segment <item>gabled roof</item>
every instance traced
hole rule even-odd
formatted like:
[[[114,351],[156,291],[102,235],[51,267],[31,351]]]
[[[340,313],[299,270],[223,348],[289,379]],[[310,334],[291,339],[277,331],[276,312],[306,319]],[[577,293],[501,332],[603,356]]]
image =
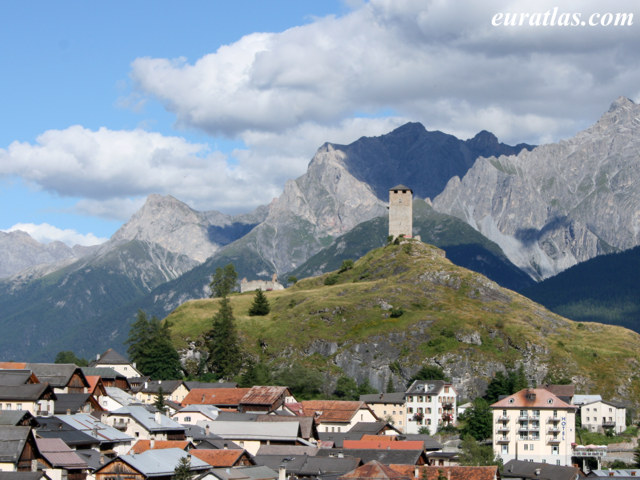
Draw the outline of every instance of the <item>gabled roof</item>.
[[[284,401],[284,396],[289,393],[288,388],[283,386],[252,386],[249,390],[240,400],[240,404],[250,406],[256,405],[265,406],[270,406],[279,401]]]
[[[0,426],[18,426],[23,423],[28,422],[35,422],[33,415],[29,411],[25,410],[0,410]]]
[[[146,451],[152,449],[160,450],[164,449],[173,448],[178,448],[182,450],[186,450],[191,444],[188,440],[175,441],[169,440],[138,440],[133,446],[128,453],[131,454],[138,454]]]
[[[115,387],[105,387],[106,392],[108,396],[118,403],[123,406],[127,406],[138,402],[136,398],[132,395],[119,388]]]
[[[294,421],[299,423],[300,427],[300,434],[304,439],[317,438],[317,432],[315,426],[314,419],[310,417],[282,416],[274,415],[262,414],[257,416],[256,421],[261,422],[270,422],[274,423],[279,422],[290,422]]]
[[[90,363],[90,366],[93,367],[101,365],[133,365],[130,361],[120,354],[112,349],[110,348],[106,351],[95,360]]]
[[[531,388],[522,390],[506,397],[491,405],[491,408],[524,408],[547,409],[576,409],[576,407],[563,401],[547,389],[541,388]]]
[[[112,368],[102,367],[82,367],[81,369],[86,376],[97,376],[106,379],[110,380],[121,379],[127,379],[126,376],[118,372]]]
[[[48,383],[37,383],[35,384],[26,384],[10,386],[0,386],[0,400],[7,401],[12,401],[35,402],[43,398],[57,399]]]
[[[269,467],[261,465],[254,466],[248,466],[232,468],[215,468],[211,470],[210,474],[203,476],[202,480],[207,480],[212,477],[222,480],[274,480],[278,477],[278,473]]]
[[[55,415],[55,418],[60,420],[74,429],[92,437],[97,440],[100,444],[105,443],[114,443],[131,442],[133,438],[116,429],[101,422],[89,414],[80,413],[69,415]]]
[[[337,478],[343,480],[412,480],[414,475],[406,475],[395,470],[375,460],[373,460]]]
[[[438,450],[442,449],[442,445],[437,440],[430,436],[425,434],[402,434],[397,438],[401,440],[420,441],[424,442],[424,450]]]
[[[32,472],[23,471],[15,472],[10,472],[0,471],[0,480],[51,480],[47,474],[42,471]]]
[[[190,391],[189,393],[182,402],[182,405],[199,404],[205,404],[214,405],[220,407],[237,407],[244,396],[250,390],[247,388],[213,388],[201,389],[197,388]]]
[[[211,388],[237,388],[237,382],[211,382],[189,381],[184,382],[189,391],[196,388],[202,388],[206,389]]]
[[[72,450],[69,447],[64,441],[58,438],[36,438],[35,441],[39,451],[47,462],[54,468],[63,468],[68,470],[87,469],[89,465]]]
[[[370,394],[360,395],[359,399],[369,404],[404,404],[405,400],[405,392],[392,392],[388,393]]]
[[[38,379],[34,373],[30,370],[22,369],[16,370],[0,370],[0,385],[10,386],[11,385],[21,385],[31,383],[40,383]]]
[[[376,460],[386,465],[394,464],[403,465],[417,465],[426,460],[426,456],[423,451],[412,450],[360,449],[348,449],[343,450],[333,449],[320,449],[315,456],[322,456],[339,455],[350,456],[361,459],[364,464],[372,460]]]
[[[552,465],[552,464],[511,460],[504,465],[502,475],[503,478],[516,477],[525,479],[528,478],[542,480],[575,480],[581,473],[578,467]]]
[[[354,425],[350,430],[352,432],[361,432],[364,434],[368,434],[377,435],[386,430],[388,425],[385,421],[380,421],[378,422],[359,422]]]
[[[100,443],[99,439],[76,429],[55,417],[38,417],[37,419],[39,426],[37,431],[39,436],[45,438],[61,438],[68,446],[90,448],[94,446],[98,446]]]
[[[368,408],[364,402],[360,401],[317,400],[300,402],[305,416],[311,416],[315,418],[317,423],[327,422],[338,423],[350,423],[353,418],[361,408]]]
[[[244,455],[251,463],[255,463],[246,453],[243,449],[193,449],[189,452],[194,456],[214,467],[232,467],[236,465]]]
[[[169,430],[174,431],[178,430],[184,432],[185,427],[167,416],[149,411],[143,406],[130,405],[121,408],[114,411],[110,412],[109,416],[126,416],[131,418],[148,431],[150,432],[167,431]]]
[[[173,392],[185,383],[181,380],[158,380],[156,381],[152,381],[146,382],[139,391],[142,393],[153,394],[158,394],[161,388],[164,394],[168,394]]]
[[[54,413],[59,414],[64,414],[68,412],[73,413],[77,413],[83,411],[84,407],[87,403],[91,403],[92,410],[103,410],[89,392],[88,394],[78,393],[76,394],[57,394],[55,403],[54,404]]]
[[[595,395],[574,395],[572,403],[575,405],[581,405],[589,403],[591,403],[602,400],[602,399],[601,395],[597,394],[593,394]]]
[[[0,428],[0,463],[17,463],[23,451],[30,434],[31,434],[31,428],[27,426],[4,426]]]
[[[290,456],[300,456],[302,455],[315,456],[319,448],[315,446],[291,445],[261,445],[258,450],[256,455],[267,455]]]
[[[37,363],[28,363],[26,367],[34,372],[41,382],[48,382],[53,388],[65,388],[73,376],[73,375],[77,373],[87,388],[88,384],[81,368],[74,364]]]
[[[191,404],[193,405],[188,405],[178,410],[178,413],[199,413],[213,420],[217,419],[220,413],[220,409],[214,405],[198,404]]]
[[[299,422],[286,422],[274,424],[269,424],[261,422],[231,422],[219,421],[206,422],[212,433],[226,439],[236,440],[246,440],[250,439],[261,440],[288,441],[295,441],[301,438]]]
[[[406,395],[436,395],[441,392],[445,385],[452,387],[451,383],[440,380],[415,380],[406,391]]]
[[[277,470],[284,462],[286,466],[287,473],[302,476],[317,476],[320,472],[324,475],[330,474],[339,475],[351,471],[360,464],[360,459],[347,456],[343,457],[315,456],[309,456],[303,455],[297,456],[262,455],[253,457],[257,464],[264,465]]]
[[[180,460],[189,454],[181,449],[174,449],[153,450],[149,450],[140,454],[122,455],[95,472],[98,472],[112,463],[121,461],[127,464],[142,474],[147,477],[173,476],[175,467],[179,464]],[[201,471],[208,470],[210,466],[198,458],[190,457],[191,471]]]

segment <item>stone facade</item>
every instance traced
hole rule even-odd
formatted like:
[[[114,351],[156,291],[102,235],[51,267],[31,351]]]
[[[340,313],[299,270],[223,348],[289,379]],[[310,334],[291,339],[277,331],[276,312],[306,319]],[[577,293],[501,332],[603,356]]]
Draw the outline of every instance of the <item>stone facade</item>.
[[[412,237],[412,190],[404,185],[399,185],[389,190],[389,236],[396,238],[400,236],[408,237]]]

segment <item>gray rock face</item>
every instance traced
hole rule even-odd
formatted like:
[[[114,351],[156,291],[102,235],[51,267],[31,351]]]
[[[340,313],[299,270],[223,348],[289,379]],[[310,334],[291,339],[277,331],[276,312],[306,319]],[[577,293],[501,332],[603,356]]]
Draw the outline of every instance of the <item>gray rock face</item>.
[[[480,158],[461,180],[457,177],[452,178],[443,192],[434,199],[433,205],[436,210],[459,217],[499,245],[512,262],[536,279],[546,278],[580,262],[613,250],[630,248],[639,244],[640,234],[640,107],[627,98],[619,98],[595,125],[568,140],[538,147],[531,151],[524,150],[516,156]]]
[[[25,232],[21,231],[15,231],[7,233],[0,231],[0,278],[6,278],[26,269],[33,267],[50,264],[54,264],[82,257],[84,252],[73,249],[61,242],[52,242],[48,244],[43,244],[38,242]]]

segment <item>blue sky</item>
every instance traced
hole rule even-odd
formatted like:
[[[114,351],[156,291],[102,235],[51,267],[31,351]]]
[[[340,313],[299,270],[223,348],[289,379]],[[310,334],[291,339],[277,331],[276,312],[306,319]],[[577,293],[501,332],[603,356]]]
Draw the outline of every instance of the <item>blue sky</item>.
[[[494,132],[502,141],[540,143],[566,138],[594,123],[618,95],[640,100],[639,10],[633,1],[608,1],[605,12],[633,12],[636,20],[632,26],[579,28],[527,25],[512,27],[492,27],[491,18],[497,12],[545,12],[556,5],[552,2],[393,1],[239,1],[233,2],[204,1],[2,2],[0,105],[4,118],[0,141],[0,230],[23,229],[39,240],[89,244],[105,240],[140,207],[149,193],[170,194],[199,210],[218,210],[228,213],[243,213],[278,196],[286,180],[303,174],[316,149],[324,142],[349,143],[364,135],[381,135],[407,121],[421,121],[428,130],[439,129],[466,139],[484,128]],[[586,1],[566,12],[604,13],[601,2]]]

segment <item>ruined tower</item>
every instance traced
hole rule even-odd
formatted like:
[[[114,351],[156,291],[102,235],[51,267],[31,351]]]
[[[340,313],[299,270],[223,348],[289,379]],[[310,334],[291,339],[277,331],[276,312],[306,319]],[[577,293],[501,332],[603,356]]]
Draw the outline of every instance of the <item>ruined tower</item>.
[[[398,185],[390,189],[389,194],[389,236],[396,238],[400,236],[408,237],[412,237],[412,190],[404,185]]]

